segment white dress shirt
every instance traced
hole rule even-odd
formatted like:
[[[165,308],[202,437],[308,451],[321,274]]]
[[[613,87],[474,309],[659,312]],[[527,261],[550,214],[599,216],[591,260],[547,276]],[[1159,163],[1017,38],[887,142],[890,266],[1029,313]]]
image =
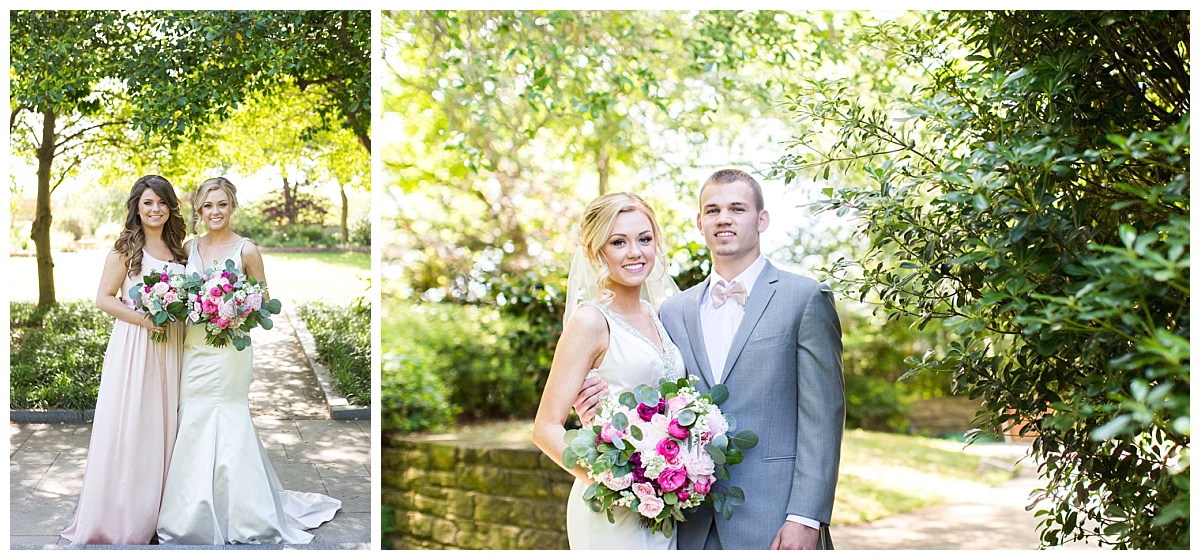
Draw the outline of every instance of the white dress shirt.
[[[700,324],[714,383],[721,383],[733,339],[744,316],[744,306],[730,297],[721,307],[714,307],[711,295],[712,289],[718,280],[724,280],[728,285],[738,281],[745,287],[747,303],[751,295],[755,284],[766,263],[766,259],[761,255],[738,276],[732,279],[725,279],[714,270],[709,282],[709,287],[702,295],[700,301]],[[787,520],[799,523],[819,530],[820,522],[798,515],[788,515]]]
[[[753,263],[734,279],[725,279],[714,270],[709,282],[709,288],[702,294],[700,304],[700,322],[708,359],[713,376],[714,383],[721,383],[731,344],[744,315],[744,306],[729,298],[721,307],[714,307],[711,293],[718,280],[723,280],[728,284],[740,282],[746,290],[746,299],[748,303],[755,282],[766,264],[765,258],[761,254]]]

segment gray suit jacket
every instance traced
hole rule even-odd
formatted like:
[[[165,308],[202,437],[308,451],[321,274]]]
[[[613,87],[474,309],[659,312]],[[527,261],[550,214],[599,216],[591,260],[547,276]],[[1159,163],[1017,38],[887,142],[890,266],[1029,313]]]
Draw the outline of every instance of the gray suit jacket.
[[[845,416],[841,329],[829,288],[814,280],[778,270],[768,262],[753,287],[721,378],[731,396],[720,408],[737,419],[737,430],[750,429],[759,434],[759,445],[745,452],[745,461],[730,468],[732,483],[746,491],[746,504],[735,508],[732,519],[726,520],[705,506],[688,512],[688,521],[679,525],[679,549],[703,549],[710,529],[715,530],[724,549],[767,549],[789,513],[829,524],[833,506]],[[714,383],[699,321],[699,301],[709,284],[708,280],[663,303],[659,316],[673,342],[681,349],[688,374],[700,378],[696,388],[706,393]],[[823,530],[822,540],[827,542],[828,534]]]

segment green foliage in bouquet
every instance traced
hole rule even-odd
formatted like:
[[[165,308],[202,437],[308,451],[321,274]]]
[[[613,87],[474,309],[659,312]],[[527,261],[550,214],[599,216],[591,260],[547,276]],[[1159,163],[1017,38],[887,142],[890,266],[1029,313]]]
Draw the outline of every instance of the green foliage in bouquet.
[[[236,266],[232,259],[227,259],[222,270],[215,266],[206,270],[204,275],[196,273],[186,276],[181,288],[202,299],[213,296],[207,294],[206,290],[217,284],[216,277],[226,277],[234,290],[225,292],[219,297],[224,304],[234,300],[237,310],[237,317],[242,318],[240,323],[226,327],[219,327],[216,322],[216,312],[201,312],[201,322],[205,323],[206,335],[206,344],[219,348],[232,344],[239,352],[250,345],[249,331],[258,326],[269,330],[274,326],[270,315],[280,313],[283,304],[277,299],[263,299],[261,307],[245,316],[241,317],[247,306],[244,298],[237,301],[237,294],[267,294],[267,284],[242,273]]]
[[[642,441],[646,436],[637,424],[639,406],[664,412],[665,402],[685,392],[695,395],[695,400],[719,407],[730,395],[725,385],[715,385],[710,393],[702,394],[683,390],[692,388],[692,382],[686,378],[660,380],[658,387],[643,384],[618,396],[615,413],[603,404],[593,426],[568,431],[564,437],[567,446],[562,453],[562,462],[568,469],[582,464],[595,479],[604,476],[619,478],[634,474],[640,465],[634,457],[638,452],[633,443],[610,431],[611,443],[601,436],[607,423],[618,433],[627,433],[630,440]],[[674,491],[662,491],[664,507],[654,520],[643,516],[642,522],[654,531],[660,530],[667,536],[672,535],[676,523],[686,520],[682,511],[703,503],[728,519],[732,516],[733,508],[744,504],[744,492],[736,486],[719,487],[713,484],[701,502],[684,506]],[[729,467],[744,461],[744,452],[758,444],[758,435],[750,430],[736,431],[736,421],[731,415],[722,415],[728,427],[725,433],[717,434],[701,447],[714,463],[713,478],[730,481]],[[583,496],[593,511],[606,513],[612,523],[614,507],[622,507],[617,501],[629,498],[629,491],[615,490],[598,481],[588,487]],[[702,443],[692,429],[701,418],[691,409],[685,408],[669,418],[687,431],[688,435],[680,439],[668,433],[668,437],[686,448],[679,453],[694,453]],[[634,482],[655,482],[648,478]],[[636,510],[636,499],[630,508]],[[600,420],[612,415],[607,422]]]
[[[171,321],[183,322],[186,318],[188,313],[186,295],[180,296],[179,300],[164,304],[159,297],[154,297],[155,291],[146,289],[162,282],[169,282],[168,274],[164,272],[158,272],[152,269],[149,274],[143,276],[142,282],[132,287],[128,294],[139,310],[143,310],[150,314],[154,325],[160,327]],[[165,342],[166,338],[165,333],[151,333],[151,339],[156,342]]]

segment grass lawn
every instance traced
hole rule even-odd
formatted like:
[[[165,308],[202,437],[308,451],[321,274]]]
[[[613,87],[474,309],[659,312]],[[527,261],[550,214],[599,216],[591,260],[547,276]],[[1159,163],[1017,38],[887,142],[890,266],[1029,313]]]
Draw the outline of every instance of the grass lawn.
[[[844,435],[839,480],[832,520],[834,526],[867,522],[944,502],[952,497],[994,486],[1012,477],[1008,472],[995,470],[980,471],[981,456],[964,450],[963,443],[912,436],[849,429]],[[461,428],[453,433],[456,440],[486,442],[492,444],[530,444],[532,422],[516,421],[483,424]]]
[[[369,253],[262,253],[272,297],[295,302],[317,300],[332,302],[347,302],[366,293],[371,273]],[[56,294],[58,300],[94,300],[107,251],[107,249],[68,253],[54,253]],[[37,301],[37,269],[34,257],[8,257],[9,301]]]

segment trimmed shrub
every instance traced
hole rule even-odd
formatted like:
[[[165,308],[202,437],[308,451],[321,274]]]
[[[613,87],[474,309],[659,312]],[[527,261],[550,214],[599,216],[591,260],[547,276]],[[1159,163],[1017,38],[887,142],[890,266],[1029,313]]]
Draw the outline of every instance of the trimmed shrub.
[[[369,406],[371,401],[371,343],[370,339],[371,311],[369,303],[357,303],[346,305],[317,302],[308,302],[298,306],[298,312],[305,322],[315,341],[320,360],[330,368],[336,388],[354,405]]]

